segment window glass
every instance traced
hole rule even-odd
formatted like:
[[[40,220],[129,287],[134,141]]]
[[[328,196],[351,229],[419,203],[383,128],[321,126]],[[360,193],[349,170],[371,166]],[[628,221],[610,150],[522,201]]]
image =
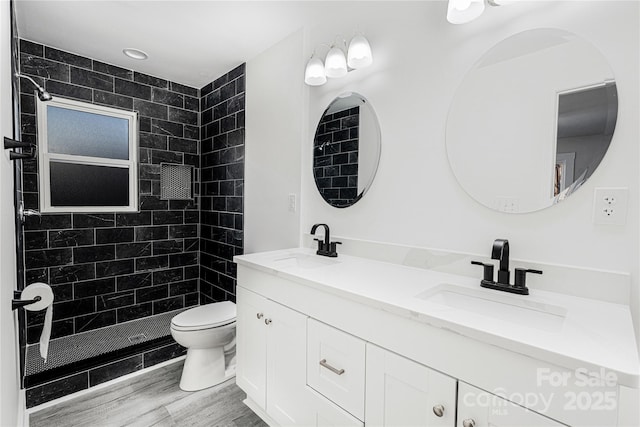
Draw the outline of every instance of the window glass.
[[[129,169],[125,168],[68,163],[52,161],[50,167],[51,207],[81,206],[127,206],[129,202]]]
[[[126,119],[53,106],[49,105],[47,109],[47,128],[48,148],[50,153],[78,155],[83,156],[127,160],[129,159],[129,123]]]

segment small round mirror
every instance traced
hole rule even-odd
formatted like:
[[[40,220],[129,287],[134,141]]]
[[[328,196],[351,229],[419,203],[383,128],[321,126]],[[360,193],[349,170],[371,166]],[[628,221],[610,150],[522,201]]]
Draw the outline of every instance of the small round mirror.
[[[482,204],[498,211],[514,213],[532,212],[554,205],[571,195],[593,174],[603,158],[613,137],[618,111],[617,91],[613,73],[603,55],[589,43],[574,34],[559,29],[534,29],[517,34],[502,41],[488,51],[468,73],[455,95],[447,120],[446,145],[450,165],[458,181],[468,194]]]
[[[340,208],[348,207],[359,201],[372,184],[379,162],[381,141],[380,130],[376,115],[368,101],[360,94],[349,92],[339,96],[332,101],[324,112],[318,124],[313,143],[313,171],[316,185],[323,199],[332,206]]]

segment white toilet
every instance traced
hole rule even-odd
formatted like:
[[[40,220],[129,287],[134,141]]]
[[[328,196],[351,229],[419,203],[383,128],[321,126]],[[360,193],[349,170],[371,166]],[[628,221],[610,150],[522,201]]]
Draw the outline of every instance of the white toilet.
[[[235,340],[236,307],[233,302],[227,301],[203,305],[189,309],[173,317],[171,323],[170,331],[176,342],[187,348],[187,352],[180,383],[180,389],[187,391],[195,391],[210,387],[220,383],[233,376],[235,372],[234,368],[225,372],[225,360],[224,347],[231,343]]]

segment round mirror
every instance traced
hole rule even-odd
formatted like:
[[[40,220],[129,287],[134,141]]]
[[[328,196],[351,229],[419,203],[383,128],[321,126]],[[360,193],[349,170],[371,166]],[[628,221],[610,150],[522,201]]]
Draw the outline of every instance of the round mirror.
[[[487,207],[504,212],[522,213],[536,211],[557,203],[572,194],[593,174],[609,147],[616,123],[618,106],[616,85],[613,73],[604,57],[589,43],[574,34],[555,29],[537,29],[522,32],[504,40],[487,52],[469,72],[458,90],[449,111],[446,132],[446,146],[450,165],[459,183],[469,195]]]
[[[374,111],[369,102],[360,94],[350,92],[341,95],[332,101],[324,112],[318,124],[313,143],[313,171],[316,185],[324,200],[332,206],[340,208],[348,207],[360,200],[373,181],[379,161],[381,141],[379,125]]]

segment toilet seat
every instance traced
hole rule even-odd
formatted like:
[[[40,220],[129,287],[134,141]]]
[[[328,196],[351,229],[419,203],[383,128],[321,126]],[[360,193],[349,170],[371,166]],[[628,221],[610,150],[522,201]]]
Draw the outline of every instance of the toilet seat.
[[[236,307],[234,303],[229,301],[224,301],[200,306],[189,309],[173,317],[171,323],[171,328],[177,331],[193,331],[216,328],[226,326],[235,322],[236,314]]]

